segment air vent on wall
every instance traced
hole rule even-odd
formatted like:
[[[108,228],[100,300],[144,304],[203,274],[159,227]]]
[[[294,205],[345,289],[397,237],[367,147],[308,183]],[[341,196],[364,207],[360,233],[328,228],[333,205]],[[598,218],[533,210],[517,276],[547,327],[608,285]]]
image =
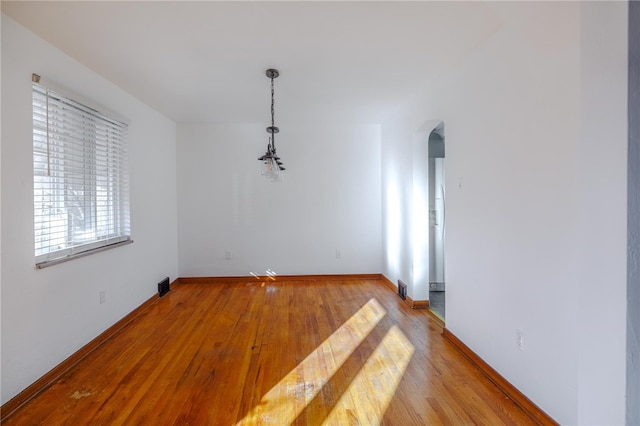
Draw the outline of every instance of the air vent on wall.
[[[166,277],[164,280],[159,283],[158,282],[158,287],[159,297],[163,296],[170,291],[170,284],[169,277]]]
[[[398,294],[401,299],[406,300],[407,292],[407,287],[406,283],[405,283],[400,280],[398,280]]]

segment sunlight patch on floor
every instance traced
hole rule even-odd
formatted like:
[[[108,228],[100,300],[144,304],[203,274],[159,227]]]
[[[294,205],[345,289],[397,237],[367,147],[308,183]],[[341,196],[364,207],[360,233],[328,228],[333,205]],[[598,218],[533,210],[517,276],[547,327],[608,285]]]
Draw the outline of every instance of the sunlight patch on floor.
[[[337,371],[386,314],[386,312],[376,299],[370,299],[366,304],[291,371],[283,379],[264,395],[261,401],[235,426],[243,426],[259,424],[276,424],[287,425],[292,423]]]
[[[388,332],[356,376],[322,424],[327,425],[341,425],[348,424],[379,425],[415,350],[413,346],[406,337],[397,327],[393,326]]]

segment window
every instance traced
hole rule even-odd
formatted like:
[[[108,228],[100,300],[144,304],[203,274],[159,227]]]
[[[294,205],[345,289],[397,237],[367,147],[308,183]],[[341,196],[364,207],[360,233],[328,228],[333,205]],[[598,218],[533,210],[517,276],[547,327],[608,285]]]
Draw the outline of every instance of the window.
[[[36,83],[33,83],[33,142],[35,254],[36,266],[42,267],[118,244],[131,242],[126,143],[127,125],[121,122]]]

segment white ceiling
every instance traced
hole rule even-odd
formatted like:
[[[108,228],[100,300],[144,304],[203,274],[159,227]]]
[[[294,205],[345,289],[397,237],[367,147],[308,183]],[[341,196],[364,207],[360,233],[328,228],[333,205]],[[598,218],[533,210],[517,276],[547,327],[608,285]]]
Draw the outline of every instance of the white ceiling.
[[[215,2],[156,1],[132,2],[2,1],[2,11],[71,56],[177,122],[252,122],[269,121],[269,81],[263,72],[269,67],[279,68],[281,75],[276,81],[276,121],[305,121],[380,122],[397,108],[423,90],[432,77],[451,69],[502,25],[502,19],[493,8],[482,2]]]

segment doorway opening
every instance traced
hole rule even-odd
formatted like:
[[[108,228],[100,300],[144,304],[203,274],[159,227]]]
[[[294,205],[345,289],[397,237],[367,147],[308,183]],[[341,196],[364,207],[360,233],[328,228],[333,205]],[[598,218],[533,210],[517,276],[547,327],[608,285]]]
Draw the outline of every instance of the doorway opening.
[[[431,131],[428,140],[428,160],[429,228],[429,305],[431,310],[444,321],[445,317],[445,256],[444,252],[445,240],[445,213],[446,209],[445,190],[445,149],[444,124],[442,122]]]

